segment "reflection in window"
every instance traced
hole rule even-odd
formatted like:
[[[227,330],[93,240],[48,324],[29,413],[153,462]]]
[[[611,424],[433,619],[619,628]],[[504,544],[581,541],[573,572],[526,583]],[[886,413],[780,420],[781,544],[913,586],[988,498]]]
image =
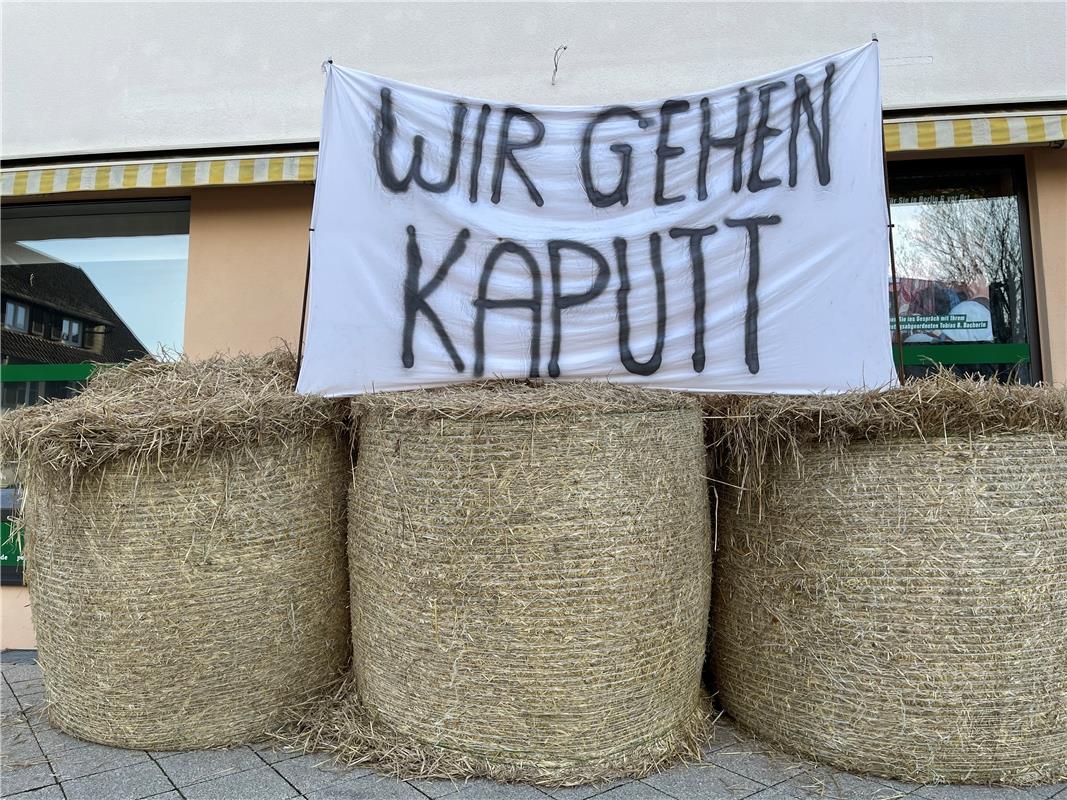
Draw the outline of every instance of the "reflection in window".
[[[2,404],[3,411],[23,405],[29,405],[46,400],[62,399],[70,397],[77,392],[77,386],[74,382],[54,381],[8,381],[3,383]]]
[[[63,318],[62,322],[61,341],[66,345],[74,347],[82,347],[82,329],[81,322],[68,318]]]
[[[960,159],[949,162],[906,162],[894,164],[890,180],[900,326],[896,341],[903,342],[905,363],[911,375],[929,372],[936,361],[951,365],[957,372],[1030,382],[1032,377],[1029,341],[1028,255],[1021,235],[1026,222],[1020,202],[1021,176],[1011,163]]]
[[[25,304],[9,300],[4,302],[4,327],[14,330],[24,332],[28,330],[28,308]]]
[[[2,238],[4,328],[1,346],[3,363],[40,365],[121,362],[148,355],[163,357],[182,351],[188,246],[188,200],[164,201],[137,201],[13,206],[4,208]],[[9,392],[5,394],[5,403],[14,396]]]
[[[164,358],[181,351],[184,325],[189,220],[187,200],[141,201],[6,206],[1,210],[3,327],[0,338],[2,410],[73,396],[96,364],[116,363],[146,356]],[[0,582],[21,582],[21,550],[18,536],[7,536],[10,511],[17,503],[17,493],[5,464],[3,506],[0,510]]]

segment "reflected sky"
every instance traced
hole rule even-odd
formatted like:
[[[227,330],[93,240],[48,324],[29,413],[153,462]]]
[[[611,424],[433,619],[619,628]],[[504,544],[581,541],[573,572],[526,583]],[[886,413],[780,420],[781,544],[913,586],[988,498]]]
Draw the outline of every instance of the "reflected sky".
[[[919,235],[923,211],[931,205],[929,201],[908,201],[891,203],[891,220],[894,226],[893,235],[897,258],[898,275],[904,276],[937,279],[942,277],[943,265],[929,256],[922,248],[914,248],[909,252],[910,260],[901,259],[901,250],[908,247],[914,237]],[[968,206],[979,206],[989,201],[987,198],[978,198],[958,197],[950,201],[956,204]]]
[[[48,260],[60,261],[81,268],[104,296],[118,315],[147,349],[158,356],[165,350],[181,351],[183,343],[187,270],[188,234],[29,240],[19,240],[18,244],[42,254]]]

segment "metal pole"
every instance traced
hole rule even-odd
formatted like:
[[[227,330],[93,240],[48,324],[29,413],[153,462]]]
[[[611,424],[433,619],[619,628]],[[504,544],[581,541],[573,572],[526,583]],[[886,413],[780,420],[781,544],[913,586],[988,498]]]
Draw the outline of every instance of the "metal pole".
[[[309,243],[308,247],[304,291],[303,296],[302,311],[298,344],[297,363],[296,377],[294,385],[294,391],[299,380],[300,370],[302,366],[302,361],[309,292],[309,288],[311,268],[311,245],[309,236]],[[313,232],[313,228],[308,231]]]
[[[302,363],[307,315],[311,269],[311,238],[310,234],[314,232],[314,227],[309,227],[309,241],[307,253],[305,279],[297,356],[297,363],[296,376],[294,384],[294,391],[298,384]],[[332,57],[328,57],[321,65],[322,74],[327,74],[327,65],[333,65]],[[314,215],[311,222],[314,223]]]
[[[898,356],[897,361],[898,380],[904,383],[903,341],[899,310],[899,293],[894,251],[893,234],[894,226],[890,217],[888,226],[889,234],[890,261],[893,296],[893,310],[896,329],[896,340],[895,347]],[[887,187],[887,212],[889,207],[889,196]],[[884,151],[884,134],[883,136],[883,153]],[[885,171],[888,179],[887,167]]]
[[[888,163],[885,145],[884,111],[880,118],[884,182],[888,227],[889,250],[893,299],[893,309],[896,341],[893,346],[896,351],[898,379],[900,383],[904,383],[903,341],[899,310],[899,292],[893,238],[893,225],[891,215],[891,204],[889,191],[888,168]],[[872,34],[872,41],[878,42],[877,34]]]

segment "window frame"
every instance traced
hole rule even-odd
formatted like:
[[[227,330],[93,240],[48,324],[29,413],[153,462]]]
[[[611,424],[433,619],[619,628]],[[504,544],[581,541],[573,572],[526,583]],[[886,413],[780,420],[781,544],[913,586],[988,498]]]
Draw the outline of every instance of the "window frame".
[[[1039,317],[1040,311],[1037,301],[1035,269],[1029,205],[1029,190],[1025,156],[1021,154],[997,155],[894,159],[887,161],[887,187],[890,206],[893,201],[892,185],[894,177],[922,176],[941,170],[965,173],[969,170],[1005,170],[1010,174],[1012,192],[1018,208],[1020,234],[1022,294],[1029,361],[1030,383],[1040,382],[1043,378]],[[909,366],[909,350],[920,357],[919,363],[934,363],[965,366],[976,362],[962,359],[967,355],[962,349],[958,353],[944,352],[945,361],[938,360],[938,349],[947,345],[899,344],[893,343],[895,358]],[[949,345],[953,350],[963,347],[1006,348],[1014,346],[995,343],[970,343]],[[892,318],[888,322],[892,331]]]
[[[1,215],[7,219],[42,218],[60,216],[97,216],[119,214],[189,212],[191,205],[189,196],[177,196],[173,197],[129,198],[118,200],[83,200],[63,202],[40,202],[3,204]]]
[[[3,328],[22,333],[30,333],[30,308],[28,304],[24,302],[12,299],[5,299],[3,311]],[[19,327],[15,325],[9,325],[7,320],[8,316],[8,307],[10,306],[22,310],[25,322],[25,327]]]
[[[166,195],[145,198],[93,199],[71,201],[4,203],[0,209],[0,217],[4,220],[161,213],[184,213],[189,226],[191,201],[189,196]],[[16,385],[13,391],[23,393],[27,399],[32,391],[43,392],[46,384],[55,382],[81,385],[95,370],[107,367],[106,363],[85,361],[80,363],[4,364],[0,367],[0,385]],[[19,332],[56,340],[63,345],[93,350],[93,344],[100,341],[100,326],[85,319],[53,313],[38,306],[27,306],[27,330]],[[23,565],[4,563],[0,572],[0,585],[23,585]],[[76,343],[65,341],[62,335],[64,323],[69,320],[80,325],[80,341]],[[10,519],[0,519],[0,538],[6,538],[11,532]],[[184,233],[188,237],[189,231],[186,226]]]
[[[66,346],[78,348],[83,348],[84,334],[84,325],[82,321],[76,318],[65,316],[61,317],[60,336],[60,343]],[[68,338],[68,332],[75,330],[77,330],[76,338]]]

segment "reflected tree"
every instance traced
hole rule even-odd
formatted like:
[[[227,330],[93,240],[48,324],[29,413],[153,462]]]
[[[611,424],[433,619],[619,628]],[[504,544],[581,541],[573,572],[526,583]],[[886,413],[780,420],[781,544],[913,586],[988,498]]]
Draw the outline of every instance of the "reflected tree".
[[[1022,289],[1022,248],[1018,206],[1015,198],[1010,196],[955,198],[925,198],[914,225],[909,227],[898,248],[898,259],[905,274],[930,278],[954,287],[988,287],[994,339],[1001,342],[1024,341],[1026,337]]]

